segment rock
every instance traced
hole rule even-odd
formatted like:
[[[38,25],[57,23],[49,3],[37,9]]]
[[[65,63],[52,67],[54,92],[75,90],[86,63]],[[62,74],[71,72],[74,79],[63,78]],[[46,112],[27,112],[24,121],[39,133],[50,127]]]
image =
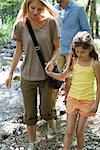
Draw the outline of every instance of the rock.
[[[24,150],[24,147],[20,147],[20,150]]]
[[[96,150],[100,150],[100,147],[97,147]]]
[[[17,80],[20,81],[20,76],[15,76],[13,79],[13,80]]]
[[[87,147],[86,145],[87,150],[92,150],[92,146],[88,145]]]
[[[1,150],[10,150],[10,147],[8,145],[4,144],[2,144],[2,146]]]

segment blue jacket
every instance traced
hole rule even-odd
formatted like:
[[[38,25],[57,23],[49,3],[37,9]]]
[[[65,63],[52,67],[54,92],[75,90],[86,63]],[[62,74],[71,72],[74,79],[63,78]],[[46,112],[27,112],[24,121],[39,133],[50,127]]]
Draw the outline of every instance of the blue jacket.
[[[61,54],[63,55],[69,53],[70,48],[72,40],[76,33],[80,31],[86,31],[90,32],[90,25],[89,27],[87,16],[83,6],[80,5],[74,2],[69,2],[68,5],[66,5],[64,14],[61,18],[61,8],[59,4],[55,4],[54,8],[55,7],[57,9],[59,13],[58,22],[60,30],[60,38],[61,50]]]

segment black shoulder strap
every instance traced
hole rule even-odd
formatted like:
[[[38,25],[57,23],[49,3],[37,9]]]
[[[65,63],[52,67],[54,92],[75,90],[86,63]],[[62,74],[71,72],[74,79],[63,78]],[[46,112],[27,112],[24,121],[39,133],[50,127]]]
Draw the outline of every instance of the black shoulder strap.
[[[41,63],[44,69],[45,67],[45,60],[44,62],[43,54],[42,54],[40,46],[37,41],[34,33],[30,22],[27,17],[26,23],[30,34],[32,39],[37,53],[39,57]]]

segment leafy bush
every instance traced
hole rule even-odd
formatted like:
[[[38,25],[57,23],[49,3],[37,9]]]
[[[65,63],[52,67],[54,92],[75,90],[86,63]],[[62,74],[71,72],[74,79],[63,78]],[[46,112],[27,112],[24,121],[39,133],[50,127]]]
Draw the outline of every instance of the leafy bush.
[[[3,1],[5,0],[0,0],[0,17],[2,20],[3,25],[0,29],[0,45],[2,45],[5,41],[6,43],[7,38],[10,38],[13,24],[17,14],[20,8],[20,3],[21,5],[22,0],[17,0],[19,1],[13,0],[9,0]]]
[[[0,28],[0,45],[4,44],[11,36],[11,35],[13,24],[15,20],[15,19],[8,18],[7,21],[7,23],[3,24],[2,28]]]

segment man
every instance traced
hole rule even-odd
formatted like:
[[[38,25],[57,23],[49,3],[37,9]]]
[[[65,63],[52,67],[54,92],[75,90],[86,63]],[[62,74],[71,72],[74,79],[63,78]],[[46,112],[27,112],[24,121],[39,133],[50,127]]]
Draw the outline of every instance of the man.
[[[66,62],[67,64],[68,58],[68,56],[72,40],[76,33],[80,31],[86,31],[90,32],[90,28],[88,22],[86,14],[83,6],[80,6],[80,5],[76,3],[71,1],[72,0],[56,0],[57,2],[58,3],[53,6],[58,10],[59,14],[58,22],[60,30],[60,37],[61,49],[61,53],[60,58],[58,62],[58,66],[61,71],[62,71],[62,70],[64,66]]]
[[[80,31],[86,31],[90,32],[90,28],[88,22],[87,16],[83,6],[82,6],[75,2],[73,2],[70,0],[56,0],[57,2],[54,6],[58,11],[59,12],[59,16],[58,19],[57,19],[60,31],[60,41],[61,47],[60,56],[58,60],[58,62],[57,64],[60,71],[62,71],[64,67],[67,63],[68,61],[68,57],[72,40],[76,33]],[[70,79],[66,79],[67,84],[65,86],[65,92],[66,94],[65,99],[67,96],[67,94],[69,90],[70,81],[67,81]]]

